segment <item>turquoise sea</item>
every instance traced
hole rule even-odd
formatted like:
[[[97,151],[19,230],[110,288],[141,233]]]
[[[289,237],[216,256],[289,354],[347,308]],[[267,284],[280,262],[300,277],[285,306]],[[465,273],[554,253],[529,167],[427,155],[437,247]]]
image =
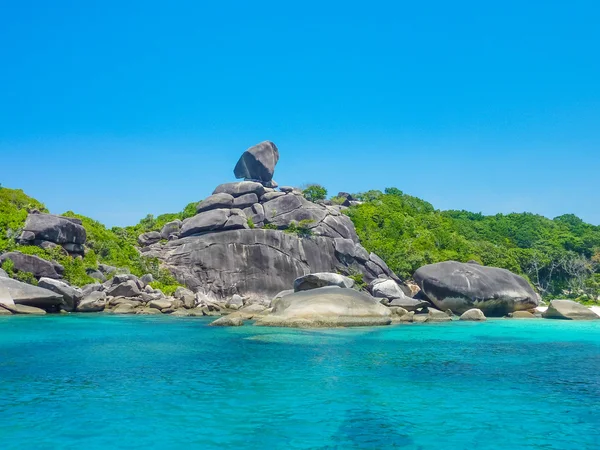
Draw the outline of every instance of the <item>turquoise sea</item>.
[[[302,449],[400,448],[416,449],[600,449],[600,323],[539,320],[491,320],[485,323],[457,323],[342,330],[286,330],[254,327],[208,328],[209,320],[166,317],[87,315],[0,318],[0,449],[181,449],[185,448]]]

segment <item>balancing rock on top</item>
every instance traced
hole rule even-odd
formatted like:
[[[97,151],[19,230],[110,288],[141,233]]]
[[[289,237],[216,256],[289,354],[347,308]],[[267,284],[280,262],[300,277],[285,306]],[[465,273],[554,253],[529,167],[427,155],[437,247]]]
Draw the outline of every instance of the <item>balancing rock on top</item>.
[[[275,167],[279,159],[279,152],[275,144],[269,141],[264,141],[250,148],[243,153],[235,167],[234,174],[237,179],[242,178],[249,180],[258,181],[262,183],[269,183],[272,181]]]

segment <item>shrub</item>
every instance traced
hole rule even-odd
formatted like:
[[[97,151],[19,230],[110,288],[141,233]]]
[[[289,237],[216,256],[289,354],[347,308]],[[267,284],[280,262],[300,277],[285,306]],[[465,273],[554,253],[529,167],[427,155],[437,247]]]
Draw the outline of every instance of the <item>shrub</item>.
[[[309,186],[303,190],[303,194],[306,199],[312,202],[315,202],[321,200],[325,200],[327,196],[327,190],[322,185],[314,184]]]
[[[333,204],[338,205],[343,205],[346,201],[347,200],[346,197],[339,196],[335,196],[330,199]]]
[[[278,229],[277,225],[276,225],[272,223],[267,223],[261,228],[266,229],[276,230]]]
[[[254,229],[255,227],[255,225],[252,219],[253,218],[248,218],[247,221],[248,226],[250,229]]]

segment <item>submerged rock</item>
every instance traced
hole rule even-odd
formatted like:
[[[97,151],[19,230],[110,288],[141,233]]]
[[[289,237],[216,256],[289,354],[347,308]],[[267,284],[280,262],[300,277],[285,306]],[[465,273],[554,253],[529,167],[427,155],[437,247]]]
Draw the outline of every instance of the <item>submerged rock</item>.
[[[211,326],[242,326],[244,323],[242,318],[240,317],[236,317],[224,316],[214,321],[209,324]]]
[[[271,314],[261,317],[257,320],[256,325],[263,326],[302,327],[341,327],[387,325],[391,323],[391,311],[368,294],[351,289],[341,289],[337,287],[323,287],[307,291],[303,291],[282,297],[275,305]]]
[[[547,310],[543,313],[543,317],[547,319],[585,320],[598,320],[600,317],[594,312],[585,306],[571,300],[552,300]]]
[[[472,308],[477,308],[483,311],[486,316],[503,316],[511,312],[535,308],[538,304],[538,297],[529,284],[525,279],[504,269],[468,264],[452,261],[423,266],[415,272],[414,278],[427,297],[433,302],[435,306],[443,310],[449,309],[461,314]]]

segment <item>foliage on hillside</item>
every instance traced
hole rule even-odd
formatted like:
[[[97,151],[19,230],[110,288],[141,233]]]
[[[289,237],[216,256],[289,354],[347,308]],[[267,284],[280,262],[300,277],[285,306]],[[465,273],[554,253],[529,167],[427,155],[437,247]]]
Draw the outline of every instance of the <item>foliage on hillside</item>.
[[[87,275],[86,269],[96,269],[100,263],[126,269],[139,277],[150,272],[155,278],[154,286],[162,289],[165,294],[171,294],[179,285],[170,273],[160,268],[157,259],[142,258],[135,246],[137,235],[133,236],[137,229],[149,225],[143,221],[137,227],[129,227],[131,231],[121,228],[108,229],[97,221],[70,211],[63,215],[81,219],[87,234],[86,253],[84,258],[67,256],[58,248],[47,250],[34,246],[24,246],[16,243],[15,238],[20,234],[30,209],[37,209],[43,212],[48,212],[43,204],[23,193],[23,191],[0,187],[0,253],[15,250],[28,254],[33,254],[47,260],[54,260],[65,267],[64,279],[74,285],[80,286],[96,281]],[[11,275],[24,281],[31,281],[31,274],[13,272],[9,262],[7,266]],[[159,216],[152,225],[160,226],[161,221],[168,222],[170,216],[180,216],[189,212],[187,207],[181,214]]]
[[[405,194],[395,188],[388,188],[385,192],[373,191],[354,195],[365,203],[347,210],[366,249],[380,255],[397,274],[408,279],[420,266],[445,260],[469,261],[476,260],[486,265],[502,267],[523,275],[545,296],[558,296],[567,291],[576,296],[583,295],[600,296],[600,227],[587,224],[575,216],[567,215],[551,220],[542,216],[527,213],[489,216],[463,211],[438,211],[430,204],[420,199]]]

